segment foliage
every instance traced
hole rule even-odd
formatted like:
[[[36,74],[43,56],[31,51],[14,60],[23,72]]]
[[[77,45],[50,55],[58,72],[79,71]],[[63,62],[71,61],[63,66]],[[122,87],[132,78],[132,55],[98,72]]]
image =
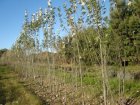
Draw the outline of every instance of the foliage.
[[[123,59],[130,61],[134,63],[137,62],[138,64],[139,60],[139,53],[140,47],[139,49],[140,35],[140,21],[139,12],[138,12],[140,9],[138,8],[139,2],[139,0],[135,0],[129,5],[128,6],[128,2],[124,0],[117,0],[119,1],[114,1],[115,5],[115,6],[112,7],[111,14],[110,26],[111,31],[110,36],[111,40],[115,40],[114,41],[110,41],[110,53],[112,56],[111,58],[114,59],[113,57],[114,57],[113,52],[114,54],[117,50],[118,51],[118,55],[121,57],[116,57],[123,60],[125,60]],[[113,50],[112,48],[113,46]],[[112,55],[111,53],[112,51]]]

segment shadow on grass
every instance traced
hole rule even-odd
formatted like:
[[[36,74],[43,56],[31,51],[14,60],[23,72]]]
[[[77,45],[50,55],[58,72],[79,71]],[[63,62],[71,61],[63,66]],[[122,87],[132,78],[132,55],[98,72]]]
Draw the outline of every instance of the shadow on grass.
[[[15,87],[11,87],[7,89],[2,88],[4,87],[4,84],[0,83],[0,104],[4,105],[8,102],[9,103],[11,103],[17,99],[20,95],[20,94]]]
[[[6,103],[6,94],[4,93],[6,93],[4,89],[3,90],[3,85],[4,84],[0,83],[0,104],[5,105]]]
[[[10,77],[4,77],[0,76],[0,80],[10,79],[8,78]]]

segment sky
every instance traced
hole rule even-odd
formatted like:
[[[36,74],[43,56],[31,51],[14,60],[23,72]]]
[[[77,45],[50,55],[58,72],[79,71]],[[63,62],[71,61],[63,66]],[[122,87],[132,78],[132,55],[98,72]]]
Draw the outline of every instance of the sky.
[[[11,47],[14,43],[18,37],[22,29],[22,25],[24,21],[24,12],[26,9],[29,13],[29,17],[32,13],[34,13],[40,9],[38,8],[43,8],[43,9],[47,7],[47,0],[0,0],[0,49],[1,49],[5,48],[10,49]],[[54,6],[59,6],[67,0],[52,0]],[[109,0],[106,0],[107,12],[108,15],[109,13]]]

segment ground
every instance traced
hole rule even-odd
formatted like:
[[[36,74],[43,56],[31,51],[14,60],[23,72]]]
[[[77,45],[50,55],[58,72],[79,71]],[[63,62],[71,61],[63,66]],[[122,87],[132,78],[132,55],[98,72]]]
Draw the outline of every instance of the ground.
[[[24,87],[23,83],[20,82],[18,77],[17,74],[16,74],[11,70],[12,69],[4,66],[0,66],[0,105],[42,105],[41,102],[41,100],[27,89]]]

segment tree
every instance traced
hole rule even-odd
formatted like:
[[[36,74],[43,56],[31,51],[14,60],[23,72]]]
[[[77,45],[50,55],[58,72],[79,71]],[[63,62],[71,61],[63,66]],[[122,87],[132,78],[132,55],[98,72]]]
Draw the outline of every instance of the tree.
[[[133,63],[139,62],[139,53],[140,47],[139,49],[140,35],[140,18],[139,14],[140,8],[139,10],[138,5],[140,5],[140,1],[138,0],[134,0],[130,2],[130,0],[128,3],[128,0],[113,0],[113,4],[111,9],[110,22],[110,32],[109,51],[110,55],[111,63],[115,63],[111,61],[115,60],[116,64],[120,67],[120,70],[122,70],[123,74],[124,75],[120,76],[119,83],[119,95],[124,98],[125,92],[125,74],[126,70],[125,66],[129,65],[128,64],[128,62]],[[120,101],[121,103],[121,100]]]
[[[0,57],[9,50],[5,48],[6,49],[0,49]]]
[[[140,35],[139,37],[140,31],[140,23],[139,10],[138,6],[140,2],[138,0],[134,0],[131,4],[132,5],[128,5],[128,4],[127,0],[114,0],[114,2],[115,6],[112,7],[111,14],[110,24],[112,31],[110,35],[111,40],[115,40],[111,42],[110,43],[110,48],[112,45],[112,48],[115,48],[110,50],[110,54],[112,52],[112,62],[114,58],[113,57],[114,56],[113,53],[115,53],[117,50],[118,54],[116,55],[120,55],[120,59],[130,61],[132,62],[138,60],[137,56],[138,58],[139,46],[138,48],[139,43]]]

